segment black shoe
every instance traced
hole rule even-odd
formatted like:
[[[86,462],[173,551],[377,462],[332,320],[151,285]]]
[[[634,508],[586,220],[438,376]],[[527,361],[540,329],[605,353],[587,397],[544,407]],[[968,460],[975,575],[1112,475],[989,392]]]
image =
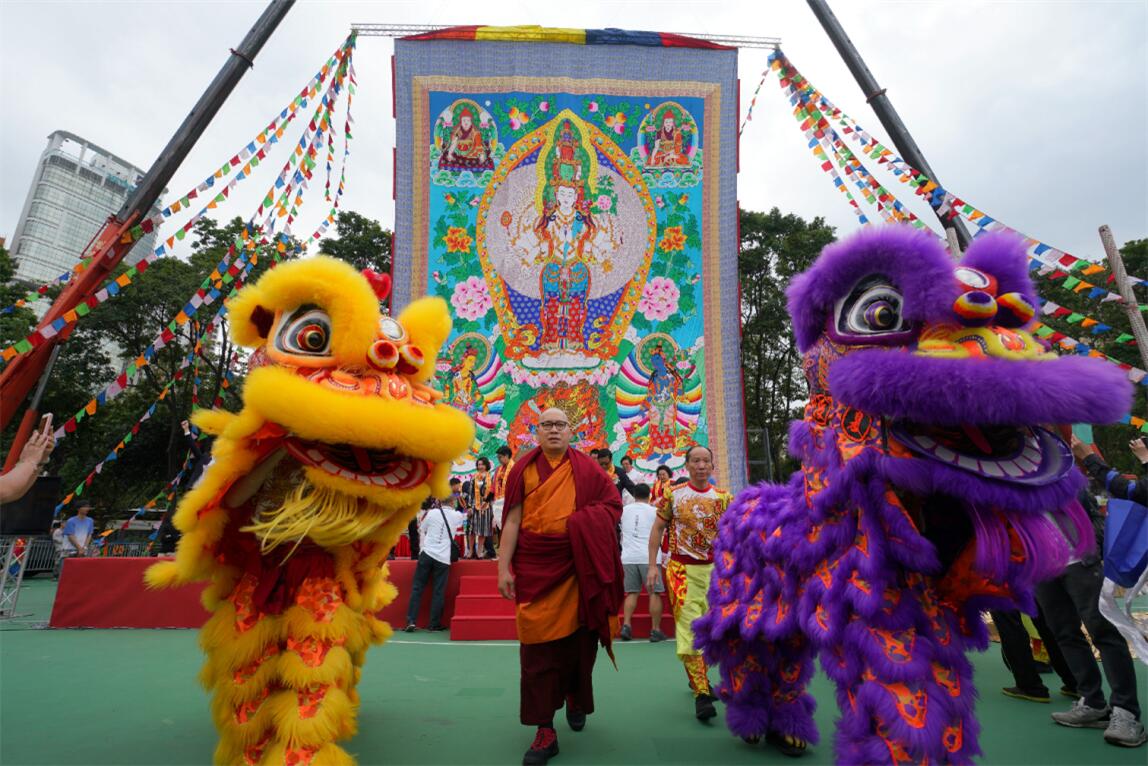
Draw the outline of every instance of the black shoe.
[[[409,623],[403,628],[404,632],[411,633],[415,632],[417,630],[417,626],[413,623]]]
[[[1026,690],[1016,687],[1007,687],[1002,689],[1002,693],[1010,697],[1023,700],[1041,703],[1050,703],[1050,696],[1047,688],[1040,689]]]
[[[543,766],[553,757],[559,753],[556,731],[550,727],[539,727],[532,745],[525,753],[523,759],[523,766]]]
[[[440,625],[431,625],[433,626],[428,626],[427,630],[431,632],[441,632],[447,630],[446,626]]]
[[[791,757],[800,757],[806,752],[807,744],[805,741],[792,736],[787,736],[771,732],[766,735],[766,742],[777,749],[784,755]]]
[[[714,697],[708,694],[701,694],[695,697],[695,715],[698,720],[703,721],[708,720],[716,716],[716,710],[714,704]]]
[[[587,717],[585,713],[573,710],[567,702],[565,715],[568,724],[573,731],[580,732],[585,728]]]
[[[620,631],[620,635],[619,636],[622,641],[630,641],[632,638],[632,629],[630,625],[623,625]]]

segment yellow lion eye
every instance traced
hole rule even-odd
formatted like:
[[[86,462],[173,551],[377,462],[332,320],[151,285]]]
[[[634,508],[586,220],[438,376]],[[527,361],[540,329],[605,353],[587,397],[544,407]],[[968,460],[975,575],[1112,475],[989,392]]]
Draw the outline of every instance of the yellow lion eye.
[[[313,323],[304,327],[297,333],[296,342],[299,347],[311,352],[317,352],[322,350],[326,344],[326,330],[321,326]]]
[[[288,354],[312,356],[324,356],[330,354],[331,328],[330,319],[326,312],[314,307],[304,306],[283,318],[274,341],[277,350]]]

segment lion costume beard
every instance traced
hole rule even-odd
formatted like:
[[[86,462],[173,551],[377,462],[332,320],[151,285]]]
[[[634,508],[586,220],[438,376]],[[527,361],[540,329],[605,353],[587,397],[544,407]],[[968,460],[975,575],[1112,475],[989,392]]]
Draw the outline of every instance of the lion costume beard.
[[[305,539],[325,548],[335,548],[373,537],[385,524],[401,522],[400,528],[407,526],[405,517],[389,514],[381,507],[363,498],[349,495],[328,487],[312,484],[302,471],[293,469],[286,472],[277,472],[265,486],[250,523],[239,530],[253,535],[259,540],[261,553],[266,554],[282,546],[296,547]]]

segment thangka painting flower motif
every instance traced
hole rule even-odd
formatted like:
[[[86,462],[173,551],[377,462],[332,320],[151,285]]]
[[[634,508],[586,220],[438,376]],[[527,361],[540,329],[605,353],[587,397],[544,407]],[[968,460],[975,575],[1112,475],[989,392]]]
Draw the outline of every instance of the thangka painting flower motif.
[[[648,281],[644,288],[637,310],[649,321],[664,321],[678,310],[680,293],[679,289],[673,281],[665,277],[658,276]]]
[[[662,251],[667,252],[681,251],[686,241],[686,239],[681,226],[671,226],[664,230],[662,239],[659,243],[659,247]]]
[[[466,320],[475,321],[486,315],[493,305],[486,283],[482,278],[472,276],[456,284],[451,299],[451,303],[458,315]]]
[[[470,251],[472,240],[465,228],[461,227],[450,227],[443,238],[443,242],[447,245],[447,249],[448,253],[466,253]]]

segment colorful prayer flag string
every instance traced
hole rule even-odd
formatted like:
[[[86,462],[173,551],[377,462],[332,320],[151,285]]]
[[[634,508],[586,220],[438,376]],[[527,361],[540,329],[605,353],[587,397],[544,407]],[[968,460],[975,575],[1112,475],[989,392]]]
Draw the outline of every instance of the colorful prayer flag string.
[[[1063,350],[1080,355],[1105,359],[1125,370],[1130,381],[1139,385],[1148,386],[1148,372],[1107,355],[1095,349],[1088,344],[1058,331],[1038,321],[1033,325],[1033,333],[1038,337],[1043,338],[1056,345]]]
[[[753,93],[752,97],[745,116],[739,128],[739,137],[741,136],[748,122],[752,120],[753,111],[760,91],[768,77],[769,70],[768,66],[763,70],[761,78]]]
[[[282,110],[287,120],[276,129],[276,120],[256,138],[262,141],[258,147],[254,142],[226,163],[211,177],[152,219],[147,219],[132,229],[131,237],[136,240],[151,231],[163,217],[178,211],[198,197],[199,191],[213,186],[215,178],[220,178],[246,158],[247,162],[220,192],[205,205],[172,236],[124,273],[111,279],[92,296],[48,325],[38,328],[26,337],[0,351],[0,359],[6,362],[20,354],[28,352],[61,332],[133,282],[136,277],[145,272],[152,262],[172,249],[176,241],[182,241],[204,215],[230,197],[231,192],[239,182],[250,176],[252,170],[265,156],[265,146],[277,142],[286,127],[295,117],[299,108],[307,104],[307,98],[318,92],[318,87],[324,82],[333,62],[338,62],[337,74],[316,110],[317,115],[329,114],[332,104],[330,97],[341,89],[355,40],[353,34],[286,110]],[[300,154],[298,148],[290,159],[291,166]],[[311,143],[309,130],[305,135],[304,145]],[[20,299],[11,309],[24,305]],[[50,285],[41,287],[45,293]],[[296,205],[301,204],[301,199],[297,197]],[[292,188],[288,184],[285,194]]]
[[[778,50],[770,58],[770,67],[778,73],[779,82],[794,108],[794,115],[815,156],[838,188],[848,192],[823,147],[828,146],[839,166],[857,182],[858,178],[872,175],[857,169],[862,163],[850,152],[843,152],[834,139],[836,132],[823,116],[828,112],[843,128],[842,132],[853,135],[862,143],[868,156],[882,164],[887,164],[902,183],[907,183],[936,210],[951,217],[966,211],[970,218],[985,218],[984,214],[950,194],[895,155],[866,133],[852,120],[809,84]],[[1054,342],[1064,350],[1105,359],[1120,366],[1134,383],[1148,386],[1148,373],[1111,357],[1042,324],[1036,322],[1037,334]],[[1067,316],[1098,333],[1112,328],[1085,315],[1074,313],[1054,303],[1046,312],[1061,316]],[[1090,274],[1104,269],[1100,266],[1069,256],[1072,260],[1066,267]],[[1032,253],[1038,247],[1049,249],[1046,245],[1028,237],[1030,260],[1038,261],[1037,270],[1050,265]],[[865,194],[867,201],[901,205],[882,187],[887,196]],[[850,194],[849,200],[862,223],[869,223]],[[1136,343],[1131,335],[1123,332],[1115,341],[1123,344]],[[1078,286],[1081,280],[1067,283],[1070,288]],[[1080,290],[1096,288],[1089,283]],[[1014,232],[1001,224],[998,228]],[[906,215],[913,215],[901,206]]]
[[[1103,323],[1085,314],[1070,309],[1050,300],[1044,300],[1042,307],[1042,314],[1059,318],[1064,318],[1068,324],[1080,324],[1082,328],[1089,329],[1094,336],[1113,330],[1112,326]],[[1129,333],[1120,333],[1114,342],[1132,346],[1137,346],[1136,340],[1133,335]]]
[[[842,133],[852,136],[862,147],[864,153],[881,164],[887,164],[900,182],[908,184],[940,214],[948,216],[962,215],[981,231],[1007,231],[1015,233],[1023,238],[1030,254],[1047,263],[1052,257],[1058,265],[1074,270],[1082,270],[1099,265],[1098,271],[1106,271],[1103,266],[1077,257],[1020,233],[984,213],[945,189],[906,162],[874,138],[812,86],[793,66],[780,50],[770,56],[770,66],[777,73],[783,89],[787,90],[792,83],[807,94],[805,98],[816,102],[842,126]],[[1128,283],[1132,285],[1148,286],[1148,280],[1129,276]]]

